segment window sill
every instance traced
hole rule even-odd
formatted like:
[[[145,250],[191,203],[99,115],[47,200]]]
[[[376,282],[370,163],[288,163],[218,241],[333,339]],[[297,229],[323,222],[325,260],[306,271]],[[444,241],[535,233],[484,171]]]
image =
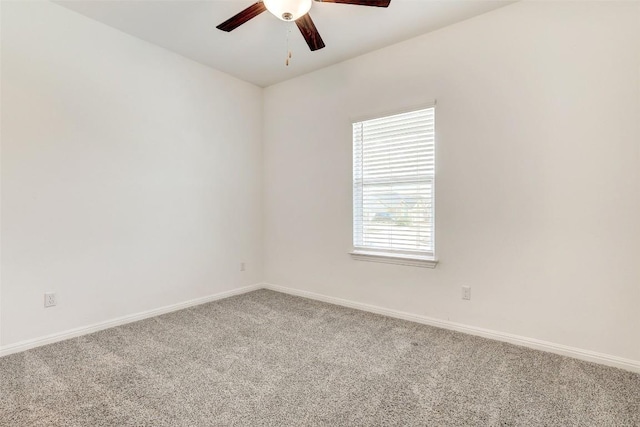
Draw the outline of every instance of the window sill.
[[[362,251],[354,251],[349,253],[353,259],[359,261],[363,261],[385,263],[427,268],[435,268],[438,263],[437,260],[425,257],[413,256],[406,256],[395,254],[389,254],[377,253]]]

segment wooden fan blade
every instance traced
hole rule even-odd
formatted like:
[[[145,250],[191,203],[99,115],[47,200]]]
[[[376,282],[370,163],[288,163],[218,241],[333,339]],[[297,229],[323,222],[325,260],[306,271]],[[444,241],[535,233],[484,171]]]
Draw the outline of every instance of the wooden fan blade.
[[[338,3],[356,5],[364,6],[385,7],[385,8],[389,6],[391,0],[314,0],[318,2]]]
[[[229,19],[216,27],[223,31],[229,32],[235,29],[253,18],[257,16],[266,10],[266,8],[262,1],[259,1]]]
[[[309,14],[306,14],[295,21],[302,34],[312,52],[326,47],[314,23]]]

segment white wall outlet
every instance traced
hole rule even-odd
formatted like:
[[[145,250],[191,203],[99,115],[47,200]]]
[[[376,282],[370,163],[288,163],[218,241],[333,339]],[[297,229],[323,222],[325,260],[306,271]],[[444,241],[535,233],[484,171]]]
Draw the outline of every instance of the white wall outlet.
[[[245,269],[245,264],[246,263],[242,262],[240,264],[240,271],[245,271],[246,267]]]
[[[56,306],[57,302],[57,300],[56,293],[50,292],[48,292],[44,294],[44,308],[49,307]]]
[[[465,300],[470,300],[471,298],[471,288],[468,286],[463,286],[462,289],[462,299]]]

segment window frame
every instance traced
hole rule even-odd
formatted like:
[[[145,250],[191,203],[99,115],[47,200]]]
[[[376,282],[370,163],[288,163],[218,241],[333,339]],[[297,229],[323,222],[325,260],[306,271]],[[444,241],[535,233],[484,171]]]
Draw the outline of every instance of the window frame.
[[[352,247],[349,253],[354,260],[393,264],[418,267],[435,268],[438,263],[436,256],[436,188],[437,166],[437,144],[436,101],[431,102],[399,110],[361,117],[351,119],[351,128],[353,133],[353,126],[357,123],[365,122],[370,120],[381,119],[398,115],[429,109],[433,109],[434,121],[434,150],[433,154],[434,168],[432,183],[433,229],[433,251],[431,252],[384,249],[378,249],[355,246],[355,217],[357,209],[355,201],[355,188],[356,178],[353,172],[356,160],[354,156],[354,137],[351,133],[352,159],[352,176],[351,180],[352,188],[352,213],[351,217],[352,231],[351,235]]]

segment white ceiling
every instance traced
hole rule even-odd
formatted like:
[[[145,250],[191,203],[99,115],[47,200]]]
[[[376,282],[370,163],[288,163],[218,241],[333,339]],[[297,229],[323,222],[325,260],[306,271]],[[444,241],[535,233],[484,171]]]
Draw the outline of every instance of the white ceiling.
[[[255,0],[59,0],[55,3],[194,60],[263,87],[408,39],[512,3],[504,0],[392,0],[388,8],[368,7],[314,2],[310,14],[327,46],[323,49],[315,52],[310,51],[294,23],[285,23],[266,11],[228,34],[215,28],[217,25],[254,3]],[[289,66],[285,66],[288,29],[293,57]]]

